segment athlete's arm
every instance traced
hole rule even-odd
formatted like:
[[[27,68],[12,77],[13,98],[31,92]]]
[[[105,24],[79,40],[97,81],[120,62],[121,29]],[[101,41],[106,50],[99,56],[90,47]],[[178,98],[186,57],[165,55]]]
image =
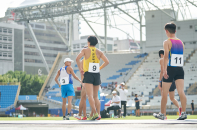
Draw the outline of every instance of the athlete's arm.
[[[58,79],[60,74],[60,70],[59,70],[55,78],[56,83],[59,85],[60,88],[61,86],[58,81]]]
[[[171,42],[168,40],[166,40],[163,45],[164,49],[164,62],[163,66],[164,64],[163,69],[163,75],[165,79],[168,79],[169,76],[167,74],[167,66],[168,60],[169,50],[169,46]]]
[[[73,77],[81,83],[81,81],[75,74],[71,66],[70,66],[66,68],[68,69],[68,70],[72,75]]]
[[[83,70],[83,63],[84,59],[80,61],[80,65],[82,68]],[[84,75],[81,73],[80,72],[81,76],[81,81],[83,81]]]
[[[163,65],[164,67],[163,59],[159,59],[161,60],[159,61],[161,69],[160,70],[160,76],[159,81],[160,81],[158,86],[161,91],[161,82],[163,75]]]
[[[101,55],[101,57],[100,57],[104,62],[100,67],[99,69],[101,70],[102,69],[108,65],[109,64],[109,60],[107,58],[103,53],[103,52],[100,51]]]
[[[83,49],[78,55],[76,59],[76,60],[80,73],[82,73],[83,69],[80,63],[80,59],[84,56],[85,56],[85,49]]]

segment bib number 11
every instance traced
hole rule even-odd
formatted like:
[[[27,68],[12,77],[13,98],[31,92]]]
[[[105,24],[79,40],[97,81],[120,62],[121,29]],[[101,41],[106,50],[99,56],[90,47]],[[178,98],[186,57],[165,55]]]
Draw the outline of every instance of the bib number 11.
[[[183,55],[173,54],[172,53],[171,60],[171,66],[177,66],[182,67],[183,65]]]

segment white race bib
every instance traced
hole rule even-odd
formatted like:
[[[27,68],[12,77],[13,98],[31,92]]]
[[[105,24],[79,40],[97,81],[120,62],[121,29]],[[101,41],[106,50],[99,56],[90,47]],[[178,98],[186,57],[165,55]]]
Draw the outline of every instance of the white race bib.
[[[99,63],[89,63],[89,68],[88,72],[93,73],[99,73],[100,72],[99,67]]]
[[[183,55],[179,54],[172,54],[171,57],[171,66],[177,66],[182,67],[184,62],[183,59]]]
[[[65,77],[61,78],[60,79],[60,84],[63,85],[69,84],[69,78]]]

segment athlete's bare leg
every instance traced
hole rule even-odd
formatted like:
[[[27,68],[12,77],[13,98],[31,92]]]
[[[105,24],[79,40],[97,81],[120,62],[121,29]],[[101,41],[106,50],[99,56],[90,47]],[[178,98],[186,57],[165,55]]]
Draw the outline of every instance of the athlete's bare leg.
[[[93,96],[95,103],[96,109],[98,114],[100,115],[100,102],[98,98],[98,94],[99,88],[101,86],[97,85],[99,86],[93,86]]]
[[[70,113],[72,105],[72,97],[74,96],[68,96],[68,113]]]
[[[175,81],[177,90],[180,98],[182,108],[182,112],[186,112],[186,104],[187,100],[184,92],[184,80],[183,79],[179,79]]]
[[[63,116],[65,116],[66,112],[66,98],[62,98],[62,108]]]
[[[94,84],[84,83],[87,96],[88,96],[89,103],[92,110],[94,114],[96,114],[96,110],[95,103],[93,96],[93,85]]]
[[[179,108],[179,106],[178,102],[175,98],[174,99],[175,91],[171,91],[173,92],[169,92],[169,95],[170,99],[177,108]]]
[[[85,117],[86,115],[86,94],[85,89],[86,88],[82,87],[81,95],[81,99],[79,105],[79,116],[81,116],[82,115],[82,111],[83,109],[83,114]]]
[[[161,113],[165,115],[166,115],[166,110],[167,98],[169,91],[170,87],[172,83],[162,82],[162,93],[161,106]]]

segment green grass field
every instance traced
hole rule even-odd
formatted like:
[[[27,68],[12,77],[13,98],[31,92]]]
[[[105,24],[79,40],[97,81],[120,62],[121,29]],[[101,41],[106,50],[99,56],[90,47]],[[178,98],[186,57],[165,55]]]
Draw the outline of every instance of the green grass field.
[[[12,117],[0,117],[0,121],[16,121],[31,120],[62,120],[62,117],[26,117],[22,118]],[[138,117],[132,116],[128,116],[125,118],[115,118],[117,119],[111,118],[102,118],[102,120],[155,120],[157,119],[152,116],[144,116]],[[188,118],[186,119],[197,119],[197,115],[188,115]],[[176,119],[179,117],[174,115],[172,116],[167,116],[167,119]],[[70,120],[76,120],[75,118],[71,117]]]

